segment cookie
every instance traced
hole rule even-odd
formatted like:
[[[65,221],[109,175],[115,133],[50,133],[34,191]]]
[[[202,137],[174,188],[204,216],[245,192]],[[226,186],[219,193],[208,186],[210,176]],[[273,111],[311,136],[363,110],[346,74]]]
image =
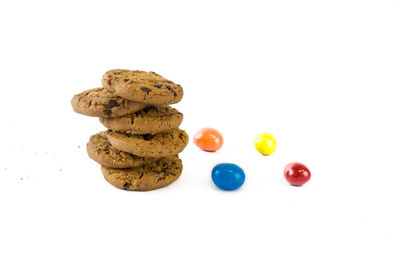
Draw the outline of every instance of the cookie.
[[[148,191],[157,189],[168,185],[175,181],[181,175],[183,167],[180,159],[176,155],[171,157],[163,158],[153,163],[134,168],[126,169],[115,169],[102,166],[102,171],[105,178],[109,183],[118,188],[127,190],[140,191]]]
[[[111,146],[105,133],[107,132],[101,132],[92,136],[89,141],[87,145],[87,151],[90,158],[102,165],[107,167],[114,168],[130,168],[137,167],[157,161],[160,158],[153,158],[149,157],[145,158],[130,154],[119,150]]]
[[[143,103],[136,102],[124,99],[114,94],[109,92],[103,88],[93,88],[95,89],[88,90],[74,96],[71,102],[74,111],[81,114],[89,116],[100,117],[115,117],[124,116],[138,111],[144,109],[147,105]]]
[[[170,131],[156,134],[154,135],[148,134],[142,135],[138,135],[121,132],[114,132],[110,130],[106,133],[109,141],[115,148],[138,156],[145,157],[164,157],[174,155],[180,153],[186,146],[188,142],[189,138],[186,132],[179,129],[175,129]]]
[[[172,82],[153,72],[137,71],[122,69],[114,69],[106,72],[103,77],[102,80],[103,87],[107,89],[108,91],[113,92],[122,97],[134,101],[152,104],[172,104],[177,103],[183,98],[183,91],[181,86]]]
[[[154,134],[178,128],[181,123],[183,119],[183,114],[177,110],[168,106],[153,106],[123,117],[113,118],[100,118],[100,122],[106,127],[115,131],[127,131],[132,134]]]

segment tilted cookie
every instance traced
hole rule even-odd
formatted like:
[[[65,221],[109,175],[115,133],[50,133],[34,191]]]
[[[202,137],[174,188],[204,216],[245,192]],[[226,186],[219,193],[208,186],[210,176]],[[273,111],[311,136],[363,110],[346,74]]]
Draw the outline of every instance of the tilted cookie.
[[[106,135],[106,132],[101,132],[97,134],[92,136],[91,137],[87,145],[87,151],[90,158],[102,165],[107,167],[114,168],[131,168],[136,167],[154,162],[161,158],[156,158],[148,157],[144,158],[121,151],[111,146]]]
[[[153,106],[123,117],[113,118],[100,118],[100,122],[106,127],[115,131],[127,131],[132,134],[153,134],[162,132],[178,128],[181,123],[183,119],[183,114],[177,110],[168,106]]]
[[[102,166],[102,171],[105,179],[114,186],[121,189],[137,191],[148,191],[157,189],[168,185],[175,181],[181,175],[183,167],[180,159],[176,155],[171,157],[163,158],[155,162],[135,168],[127,169],[115,169]]]
[[[74,111],[81,114],[89,116],[100,117],[117,117],[122,116],[133,113],[137,111],[141,110],[147,106],[147,104],[136,102],[121,98],[121,97],[109,92],[103,88],[94,88],[75,95],[71,101],[72,106]]]
[[[128,134],[130,133],[108,131],[106,133],[109,141],[113,147],[122,151],[143,157],[165,157],[178,154],[185,148],[188,142],[189,138],[186,132],[179,129],[175,129],[170,131],[156,134],[154,135],[148,134],[142,135]]]
[[[172,104],[177,103],[183,98],[183,91],[181,86],[172,82],[153,72],[137,71],[121,69],[114,69],[106,72],[103,77],[102,80],[103,87],[107,89],[108,91],[113,92],[122,97],[134,101],[152,104]]]

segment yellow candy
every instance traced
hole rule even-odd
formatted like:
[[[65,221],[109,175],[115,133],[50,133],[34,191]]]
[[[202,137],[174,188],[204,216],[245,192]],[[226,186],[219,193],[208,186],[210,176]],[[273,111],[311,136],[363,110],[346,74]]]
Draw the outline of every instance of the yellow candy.
[[[261,133],[256,136],[254,141],[255,147],[259,153],[260,152],[263,155],[269,155],[273,153],[276,149],[277,145],[275,137],[270,133],[266,132],[262,132],[264,133]]]

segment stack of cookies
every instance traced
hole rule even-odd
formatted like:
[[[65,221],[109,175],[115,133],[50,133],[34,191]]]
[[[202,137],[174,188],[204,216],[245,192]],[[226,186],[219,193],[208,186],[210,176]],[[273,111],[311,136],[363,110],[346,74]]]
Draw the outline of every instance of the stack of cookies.
[[[101,122],[108,130],[95,134],[91,137],[87,145],[88,156],[102,165],[102,171],[105,178],[109,183],[121,189],[141,191],[149,191],[169,185],[181,175],[183,167],[178,155],[186,147],[189,138],[185,131],[178,128],[183,120],[183,114],[168,105],[177,103],[183,98],[183,91],[181,86],[172,82],[153,72],[136,71],[117,69],[105,72],[102,81],[103,87],[88,90],[74,96],[71,103],[75,112],[89,116],[99,117]]]

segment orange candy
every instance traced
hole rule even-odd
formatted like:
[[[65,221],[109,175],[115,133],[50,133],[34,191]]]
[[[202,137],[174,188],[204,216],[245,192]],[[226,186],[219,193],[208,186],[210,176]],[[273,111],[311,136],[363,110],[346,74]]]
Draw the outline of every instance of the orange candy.
[[[204,128],[200,130],[194,135],[194,143],[201,149],[205,151],[212,152],[219,150],[222,147],[223,143],[223,138],[221,134],[216,130],[212,128]]]

